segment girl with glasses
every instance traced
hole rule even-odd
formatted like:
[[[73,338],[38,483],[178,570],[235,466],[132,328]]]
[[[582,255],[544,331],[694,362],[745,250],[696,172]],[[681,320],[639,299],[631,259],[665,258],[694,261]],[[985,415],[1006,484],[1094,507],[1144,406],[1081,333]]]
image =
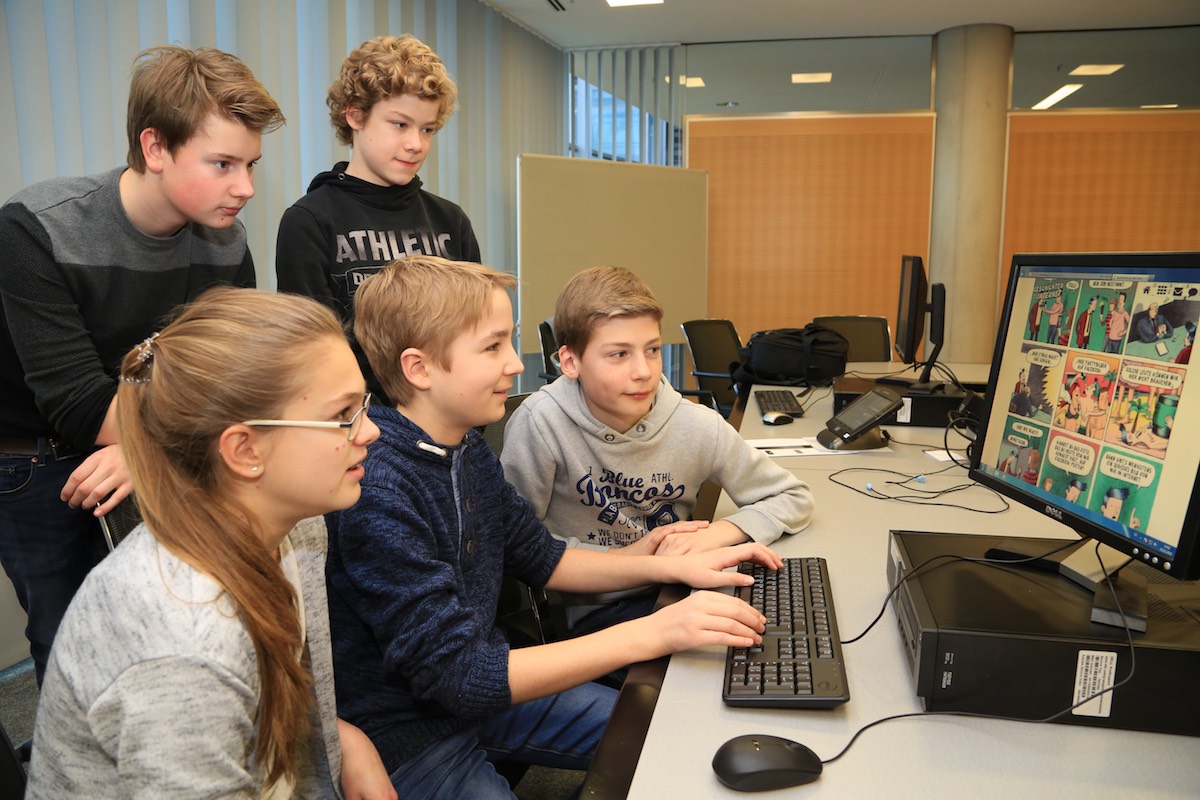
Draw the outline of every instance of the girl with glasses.
[[[206,293],[159,333],[132,349],[122,364],[117,400],[119,436],[144,522],[90,575],[68,610],[52,651],[38,712],[28,797],[90,797],[396,798],[374,748],[358,729],[336,719],[324,574],[327,537],[322,515],[357,502],[367,446],[379,433],[364,412],[369,400],[358,364],[332,311],[307,298],[223,287]]]

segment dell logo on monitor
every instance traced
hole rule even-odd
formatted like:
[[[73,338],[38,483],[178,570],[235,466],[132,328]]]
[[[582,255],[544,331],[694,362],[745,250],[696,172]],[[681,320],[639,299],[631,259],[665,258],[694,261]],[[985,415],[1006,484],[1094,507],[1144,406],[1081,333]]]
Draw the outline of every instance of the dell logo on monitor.
[[[1063,515],[1061,510],[1053,506],[1048,505],[1043,508],[1045,513],[1059,521],[1063,521]]]

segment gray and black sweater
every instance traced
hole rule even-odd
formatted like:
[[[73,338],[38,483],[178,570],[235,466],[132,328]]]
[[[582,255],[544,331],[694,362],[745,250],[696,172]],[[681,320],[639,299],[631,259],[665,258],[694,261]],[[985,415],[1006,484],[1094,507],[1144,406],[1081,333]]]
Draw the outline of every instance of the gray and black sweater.
[[[221,231],[190,223],[168,238],[151,237],[136,228],[124,212],[118,191],[122,167],[94,176],[50,179],[17,192],[0,210],[0,435],[18,437],[58,436],[83,449],[92,446],[115,392],[120,361],[130,348],[162,326],[173,310],[217,283],[255,286],[254,268],[241,222]]]

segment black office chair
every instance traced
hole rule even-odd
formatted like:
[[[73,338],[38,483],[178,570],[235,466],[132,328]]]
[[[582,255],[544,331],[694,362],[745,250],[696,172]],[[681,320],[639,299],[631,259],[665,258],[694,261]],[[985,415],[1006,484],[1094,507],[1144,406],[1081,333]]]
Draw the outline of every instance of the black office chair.
[[[100,523],[109,551],[113,550],[143,520],[133,494],[130,494],[108,513],[99,518]]]
[[[30,741],[15,747],[0,723],[0,798],[19,798],[24,797],[27,779],[24,764],[30,760]]]
[[[561,376],[561,371],[558,358],[558,344],[553,329],[553,318],[549,318],[538,324],[540,343],[543,360],[543,369],[538,376],[549,383]]]
[[[496,620],[514,647],[521,647],[544,643],[564,637],[566,629],[565,612],[561,610],[557,593],[549,593],[544,590],[538,591],[511,577],[505,577],[502,582]],[[504,429],[509,419],[524,400],[533,393],[520,393],[508,396],[505,403],[505,412],[502,419],[483,428],[482,433],[485,441],[497,456],[501,455],[504,445]]]
[[[875,362],[892,360],[892,342],[889,322],[884,316],[856,315],[830,315],[814,317],[812,322],[841,334],[849,342],[848,361]]]
[[[691,374],[696,377],[699,389],[712,395],[722,416],[728,417],[737,398],[736,390],[730,374],[732,366],[740,361],[738,350],[741,346],[741,341],[732,322],[726,319],[703,319],[682,322],[681,326],[690,351],[694,369]]]
[[[511,416],[523,401],[533,393],[517,393],[506,398],[504,416],[498,421],[484,426],[481,432],[485,441],[498,458],[501,454],[503,447],[504,428]]]

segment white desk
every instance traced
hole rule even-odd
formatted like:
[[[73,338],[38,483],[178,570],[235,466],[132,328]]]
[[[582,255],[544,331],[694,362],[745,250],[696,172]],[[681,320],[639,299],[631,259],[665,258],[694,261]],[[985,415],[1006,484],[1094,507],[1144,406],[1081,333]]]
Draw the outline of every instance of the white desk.
[[[1036,724],[935,716],[886,722],[865,734],[813,784],[761,795],[765,797],[874,798],[1179,798],[1200,796],[1200,739],[1061,724]],[[729,708],[721,701],[725,649],[710,648],[671,657],[627,796],[635,798],[745,797],[720,785],[710,767],[713,754],[726,739],[745,733],[773,734],[801,741],[826,760],[841,750],[860,727],[881,717],[920,710],[911,681],[891,607],[862,641],[844,646],[851,693],[850,702],[834,710],[806,711]],[[873,500],[829,482],[829,473],[847,466],[882,466],[914,474],[944,467],[915,448],[893,444],[891,453],[814,457],[781,461],[812,486],[817,512],[809,529],[774,545],[783,556],[819,555],[827,558],[842,639],[857,635],[876,616],[886,596],[886,546],[890,529],[929,530],[1072,538],[1067,528],[1018,505],[994,515]],[[815,435],[829,415],[832,400],[827,397],[793,425],[763,427],[751,399],[741,429],[747,438]],[[900,441],[941,442],[939,431],[895,425],[890,431]],[[998,504],[978,487],[951,496],[948,502]],[[953,470],[947,478],[930,478],[926,486],[966,481],[964,470]]]

